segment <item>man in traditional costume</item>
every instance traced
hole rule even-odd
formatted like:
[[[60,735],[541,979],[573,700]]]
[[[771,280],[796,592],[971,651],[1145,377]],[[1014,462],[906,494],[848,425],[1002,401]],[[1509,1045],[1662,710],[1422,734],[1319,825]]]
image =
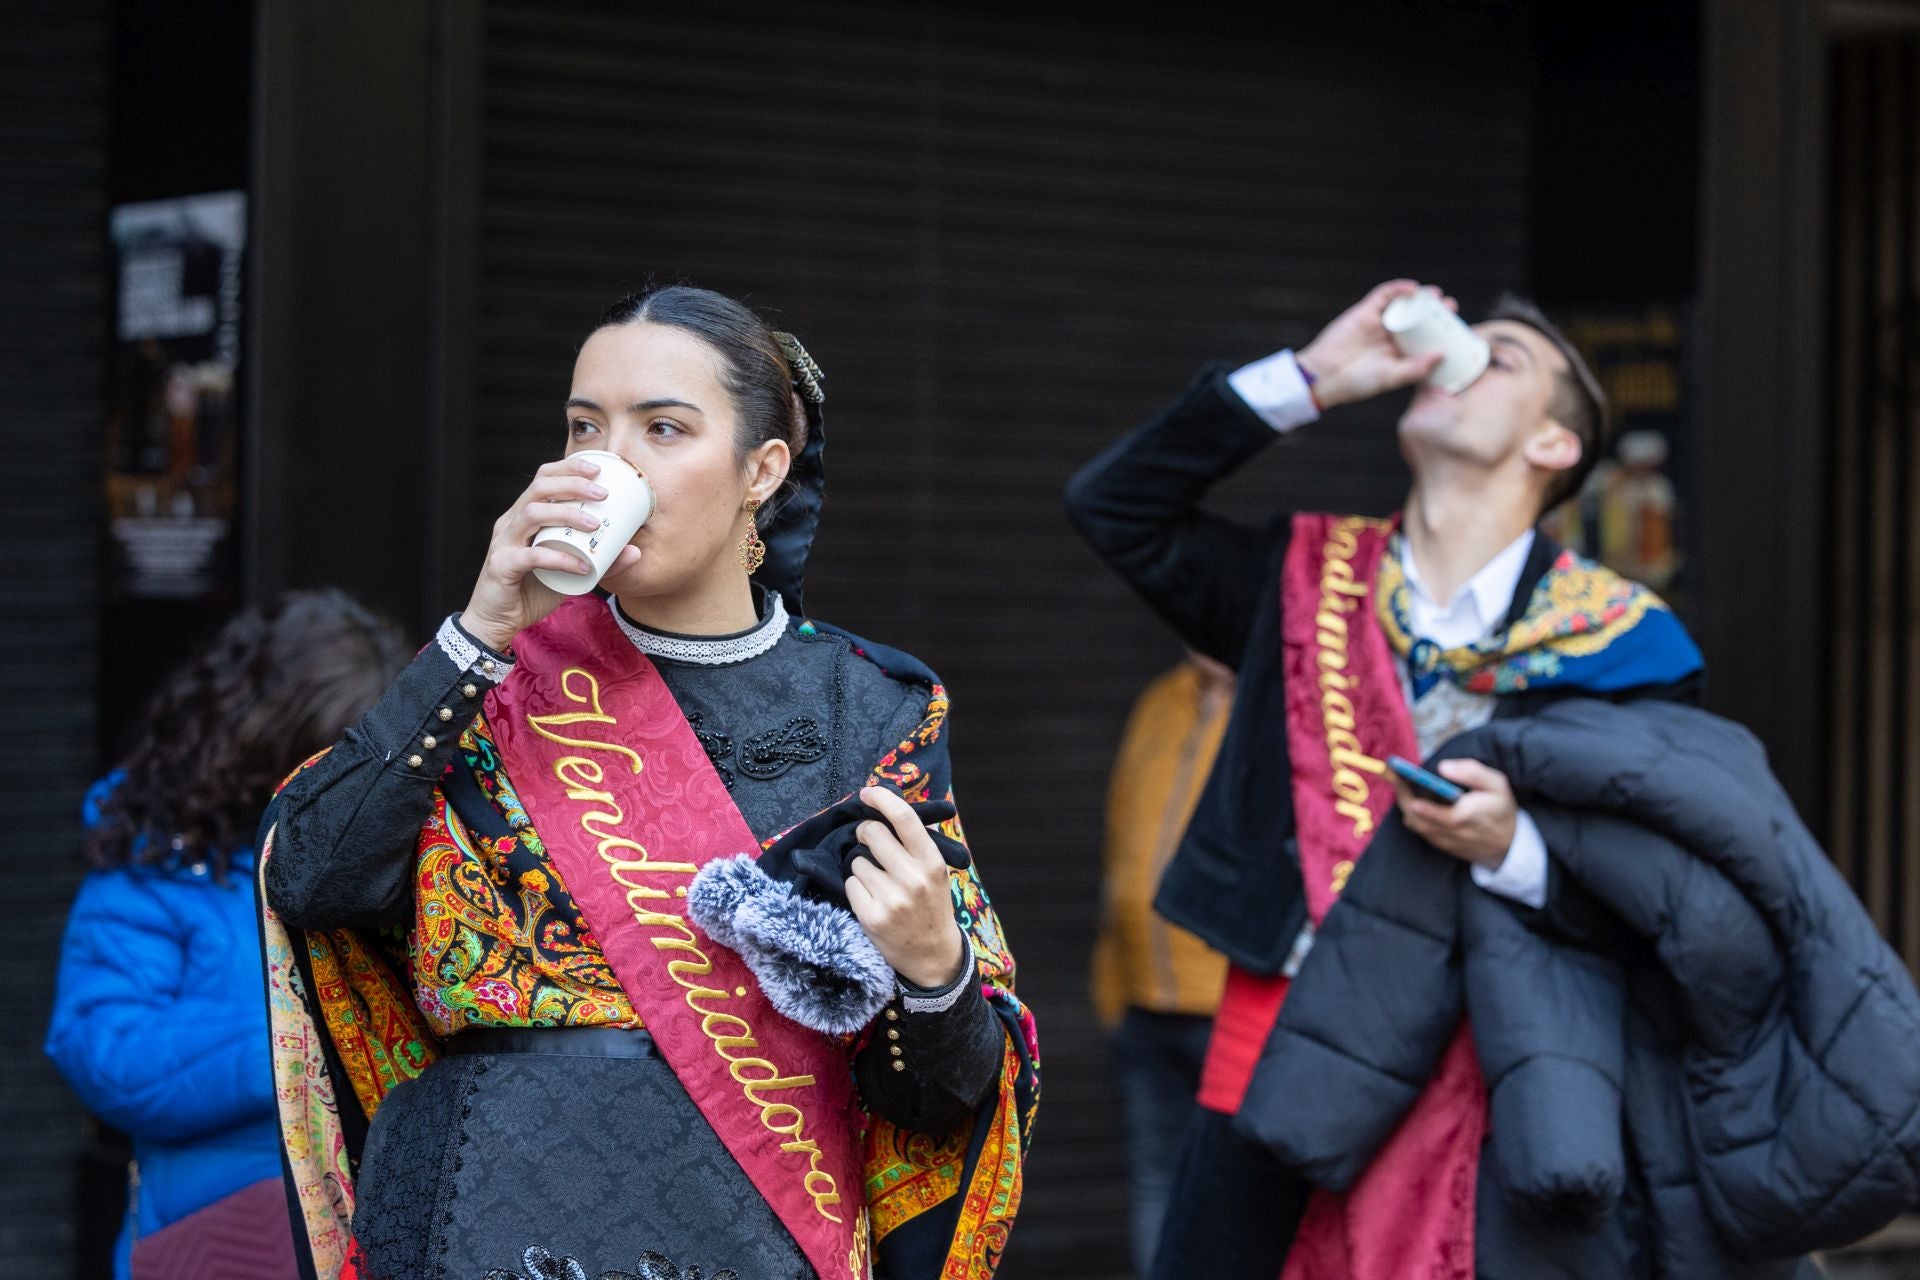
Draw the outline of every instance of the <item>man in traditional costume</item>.
[[[1541,514],[1576,492],[1605,445],[1606,400],[1579,354],[1533,306],[1508,300],[1477,328],[1492,347],[1487,371],[1458,394],[1423,384],[1398,424],[1414,486],[1393,518],[1293,513],[1247,528],[1201,510],[1204,493],[1256,453],[1333,408],[1420,382],[1439,360],[1403,358],[1381,323],[1386,304],[1420,286],[1384,283],[1303,348],[1235,369],[1210,367],[1180,400],[1084,468],[1068,489],[1069,513],[1095,550],[1193,646],[1238,670],[1239,690],[1220,758],[1156,899],[1158,911],[1224,952],[1232,964],[1154,1275],[1222,1280],[1534,1280],[1538,1277],[1784,1277],[1802,1274],[1801,1252],[1861,1233],[1919,1196],[1920,999],[1786,802],[1750,735],[1691,707],[1702,657],[1676,617],[1651,592],[1561,548],[1535,528]],[[1388,769],[1390,756],[1421,760],[1465,792],[1451,807],[1414,791]],[[1733,1102],[1796,1093],[1805,1113]],[[1906,1056],[1890,1073],[1867,1062]]]

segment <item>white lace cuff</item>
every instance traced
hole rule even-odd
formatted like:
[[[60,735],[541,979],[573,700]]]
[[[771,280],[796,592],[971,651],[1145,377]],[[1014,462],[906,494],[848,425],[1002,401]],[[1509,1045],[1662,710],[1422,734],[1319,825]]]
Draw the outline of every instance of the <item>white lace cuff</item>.
[[[946,1011],[957,1004],[975,980],[976,966],[969,952],[968,961],[958,978],[945,991],[933,992],[918,991],[907,986],[904,980],[896,978],[904,1009],[909,1013],[937,1013]]]
[[[503,682],[514,668],[513,660],[494,653],[477,642],[457,624],[457,614],[447,616],[436,634],[436,643],[451,661],[462,670],[496,685]]]

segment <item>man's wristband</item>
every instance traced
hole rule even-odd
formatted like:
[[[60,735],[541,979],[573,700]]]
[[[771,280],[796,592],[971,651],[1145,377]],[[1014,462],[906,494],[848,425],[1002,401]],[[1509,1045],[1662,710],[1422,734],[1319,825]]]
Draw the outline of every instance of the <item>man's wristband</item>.
[[[1317,413],[1324,413],[1326,407],[1321,401],[1316,389],[1318,378],[1296,355],[1294,362],[1306,386],[1309,397]]]

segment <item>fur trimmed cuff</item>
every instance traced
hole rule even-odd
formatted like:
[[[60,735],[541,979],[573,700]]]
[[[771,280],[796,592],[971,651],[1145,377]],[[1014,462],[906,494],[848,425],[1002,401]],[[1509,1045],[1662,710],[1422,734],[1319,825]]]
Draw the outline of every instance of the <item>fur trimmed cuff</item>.
[[[851,1034],[860,1031],[879,1013],[896,991],[896,976],[849,910],[800,896],[789,883],[770,878],[745,854],[708,863],[697,875],[688,893],[688,916],[715,941],[739,953],[779,1012],[804,1026],[826,1034]]]
[[[743,854],[711,861],[699,870],[688,891],[687,915],[713,940],[730,949],[740,950],[740,935],[734,922],[744,904],[751,898],[785,888],[765,875],[750,856]]]

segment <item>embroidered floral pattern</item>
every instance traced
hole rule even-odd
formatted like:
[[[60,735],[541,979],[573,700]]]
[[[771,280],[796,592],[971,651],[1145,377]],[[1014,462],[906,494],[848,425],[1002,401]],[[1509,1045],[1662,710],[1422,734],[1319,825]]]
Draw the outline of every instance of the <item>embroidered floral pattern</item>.
[[[482,718],[461,738],[461,759],[435,792],[432,815],[421,832],[415,882],[416,918],[410,941],[352,933],[290,936],[267,914],[278,1088],[285,1135],[303,1215],[301,1241],[326,1276],[356,1273],[348,1227],[355,1195],[339,1110],[343,1100],[370,1119],[382,1096],[437,1056],[437,1037],[469,1025],[639,1025],[515,794]],[[1023,1161],[1037,1109],[1039,1063],[1033,1017],[1013,992],[1014,962],[974,866],[950,872],[955,911],[978,961],[983,989],[1008,1032],[998,1096],[971,1122],[946,1135],[916,1135],[869,1116],[865,1139],[865,1178],[875,1260],[898,1259],[897,1273],[927,1280],[989,1280],[998,1264],[1021,1196]],[[949,706],[945,690],[935,685],[921,721],[870,773],[918,801],[934,790],[951,799],[942,731]],[[486,1280],[738,1280],[731,1271],[708,1272],[645,1253],[634,1272],[603,1272],[593,1279],[579,1261],[535,1246],[523,1256],[524,1273],[494,1270]],[[491,830],[473,830],[451,808],[445,794],[470,782],[489,803],[494,815],[463,808]],[[293,955],[324,965],[331,956],[343,978],[317,991],[303,986]],[[350,1063],[356,1053],[364,1069],[350,1072],[354,1098],[331,1097],[326,1066],[335,1055]],[[778,749],[810,751],[809,738],[795,725]],[[943,836],[965,843],[957,817],[939,825]],[[927,1213],[959,1198],[954,1217]],[[868,1268],[864,1247],[851,1261]]]
[[[604,1271],[592,1280],[740,1280],[735,1270],[726,1269],[705,1273],[699,1265],[677,1266],[663,1255],[650,1250],[641,1254],[635,1271]],[[488,1273],[484,1280],[590,1280],[585,1267],[571,1256],[556,1257],[542,1246],[530,1246],[523,1255],[524,1274],[496,1268]]]
[[[449,1036],[469,1026],[636,1026],[641,1025],[506,778],[483,717],[478,717],[460,741],[462,759],[478,788],[507,819],[512,833],[488,835],[470,830],[438,790],[417,849],[414,928],[410,940],[412,984],[416,1002],[438,1036]]]
[[[944,1280],[987,1280],[997,1267],[1021,1199],[1024,1157],[1031,1140],[1039,1098],[1039,1057],[1035,1019],[1014,993],[1015,962],[972,859],[966,868],[949,870],[956,915],[977,960],[984,990],[1009,1033],[997,1098],[988,1113],[946,1135],[923,1135],[900,1129],[879,1116],[871,1117],[866,1142],[867,1195],[876,1243],[936,1206],[960,1197],[959,1213],[941,1275]],[[875,766],[870,781],[892,783],[914,801],[924,798],[935,774],[914,757],[930,757],[940,741],[950,703],[943,687],[935,686],[920,726]],[[957,815],[936,828],[943,835],[965,845],[965,832]],[[969,1170],[966,1155],[981,1125],[986,1135]]]
[[[1374,594],[1376,614],[1395,653],[1408,660],[1417,693],[1434,678],[1446,678],[1471,693],[1508,695],[1538,688],[1576,684],[1602,692],[1676,682],[1698,671],[1703,663],[1698,650],[1664,602],[1648,589],[1568,550],[1563,550],[1535,588],[1522,617],[1513,625],[1472,644],[1444,650],[1411,634],[1409,589],[1402,566],[1402,538],[1396,533],[1379,566]]]
[[[351,1246],[350,1219],[353,1203],[353,1176],[345,1144],[340,1139],[339,1105],[328,1070],[326,1051],[310,1011],[316,1008],[302,975],[295,949],[297,935],[289,934],[267,902],[263,877],[274,839],[269,832],[256,869],[258,900],[262,905],[271,1051],[278,1113],[286,1164],[301,1214],[297,1226],[321,1275],[338,1274]]]

